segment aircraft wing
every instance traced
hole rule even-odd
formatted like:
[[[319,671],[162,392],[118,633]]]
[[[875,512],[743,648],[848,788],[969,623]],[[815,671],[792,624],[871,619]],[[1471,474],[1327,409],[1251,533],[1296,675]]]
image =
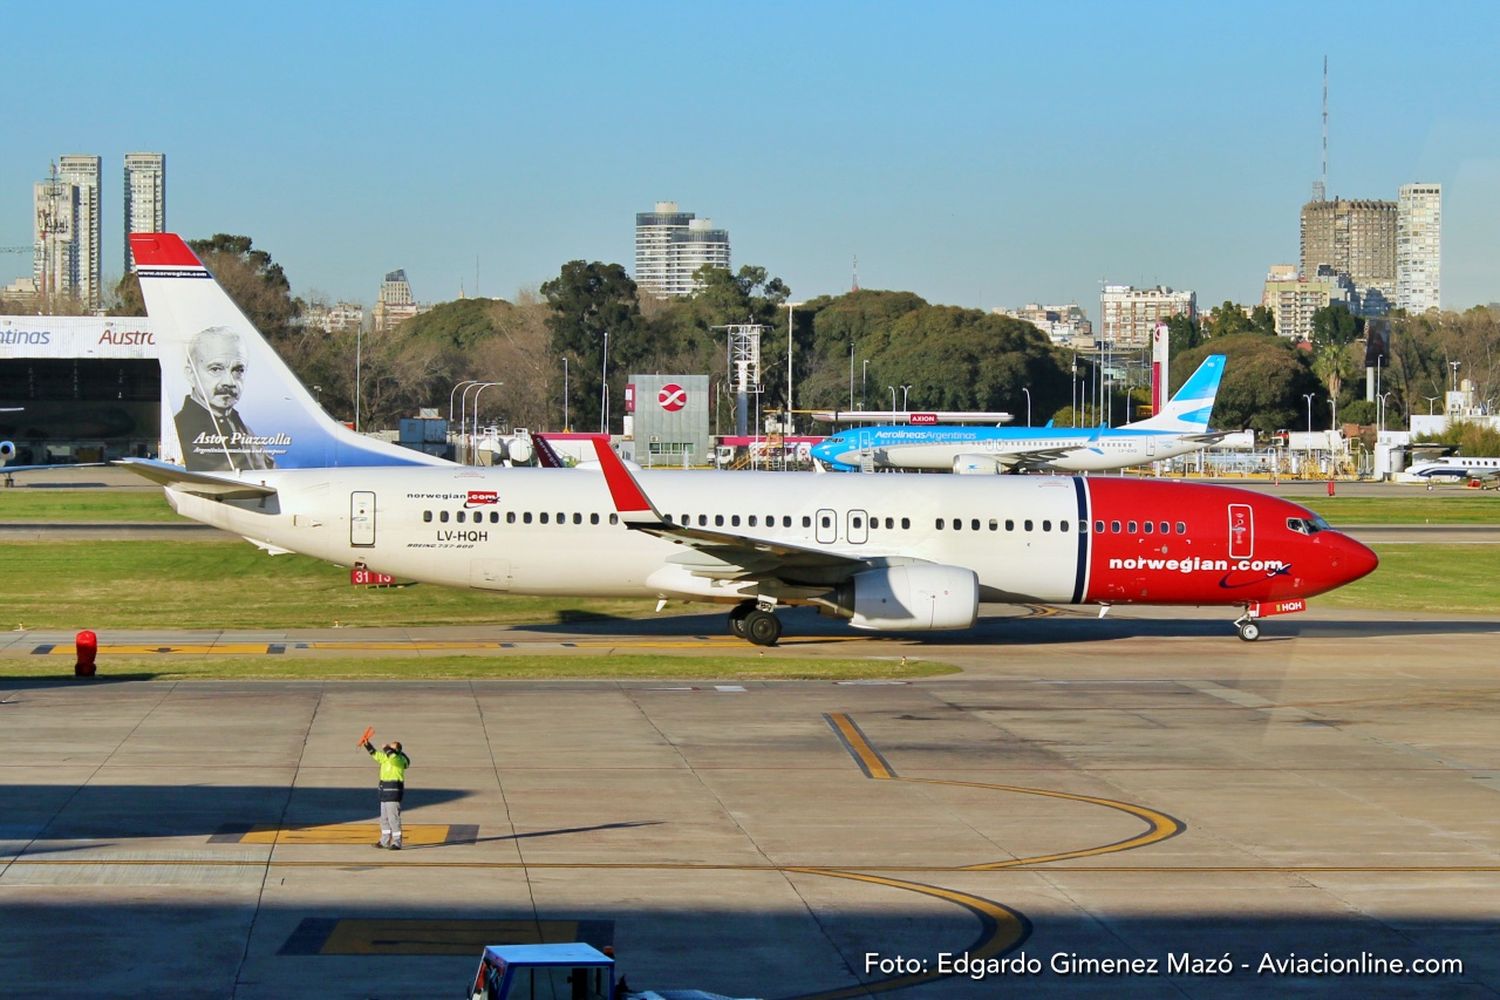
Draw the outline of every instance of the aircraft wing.
[[[1052,463],[1065,457],[1077,448],[1048,447],[1033,449],[1020,449],[996,455],[996,459],[1013,471],[1020,472],[1052,469]]]
[[[1183,441],[1209,445],[1217,443],[1226,437],[1232,432],[1225,430],[1220,431],[1211,431],[1200,433],[1193,433],[1181,435]]]
[[[621,460],[603,440],[595,440],[595,450],[620,519],[629,528],[664,538],[691,549],[672,561],[694,575],[722,579],[773,578],[787,585],[825,588],[872,567],[878,562],[817,548],[749,537],[741,534],[674,523],[662,517]]]
[[[121,459],[114,463],[155,483],[191,494],[217,500],[260,499],[276,495],[275,488],[212,473],[192,471],[170,463],[146,459]]]

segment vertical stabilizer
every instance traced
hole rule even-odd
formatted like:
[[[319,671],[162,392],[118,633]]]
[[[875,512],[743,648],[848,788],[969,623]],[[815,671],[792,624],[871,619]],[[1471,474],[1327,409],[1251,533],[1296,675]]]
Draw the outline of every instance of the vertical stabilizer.
[[[329,417],[177,234],[135,234],[129,236],[146,307],[158,342],[162,377],[160,458],[194,471],[250,471],[268,469],[448,464],[445,460],[359,435]]]
[[[1202,433],[1207,431],[1211,414],[1224,369],[1226,356],[1215,354],[1207,357],[1159,413],[1149,419],[1125,425],[1127,429],[1160,431],[1180,433]]]

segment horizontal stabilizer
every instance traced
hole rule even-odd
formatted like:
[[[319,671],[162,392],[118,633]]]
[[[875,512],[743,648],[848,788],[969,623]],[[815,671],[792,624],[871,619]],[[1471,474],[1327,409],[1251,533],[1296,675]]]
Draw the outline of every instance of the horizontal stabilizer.
[[[227,476],[221,476],[210,473],[191,471],[181,466],[153,460],[127,458],[113,462],[150,481],[182,492],[217,500],[259,499],[276,495],[276,489],[256,483],[246,482]]]

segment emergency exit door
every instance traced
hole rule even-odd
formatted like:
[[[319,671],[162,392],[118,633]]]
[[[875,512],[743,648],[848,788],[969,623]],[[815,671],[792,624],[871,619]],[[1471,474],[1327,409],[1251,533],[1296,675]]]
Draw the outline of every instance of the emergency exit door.
[[[370,491],[356,491],[351,493],[350,532],[350,545],[358,547],[370,547],[375,545],[376,512],[375,507],[375,493]]]
[[[1254,547],[1254,526],[1252,508],[1247,504],[1229,504],[1228,508],[1229,522],[1229,558],[1234,559],[1247,559],[1253,557]]]

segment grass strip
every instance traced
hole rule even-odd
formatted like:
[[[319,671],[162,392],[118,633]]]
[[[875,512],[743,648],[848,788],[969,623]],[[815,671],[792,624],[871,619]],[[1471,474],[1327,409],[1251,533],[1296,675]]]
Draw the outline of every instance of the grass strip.
[[[1474,545],[1372,544],[1382,563],[1374,573],[1349,585],[1313,599],[1314,607],[1320,606],[1500,616],[1500,546]]]
[[[162,489],[149,487],[113,488],[0,489],[0,522],[107,522],[192,523],[167,506]]]
[[[781,650],[765,650],[763,655],[707,656],[598,655],[573,653],[442,656],[393,655],[354,657],[243,655],[205,656],[168,655],[117,657],[100,654],[97,680],[288,680],[591,679],[730,680],[899,680],[957,673],[956,667],[924,660],[890,659],[822,659],[784,654]],[[0,687],[7,681],[72,680],[72,659],[47,657],[60,662],[40,665],[29,659],[0,659]]]

